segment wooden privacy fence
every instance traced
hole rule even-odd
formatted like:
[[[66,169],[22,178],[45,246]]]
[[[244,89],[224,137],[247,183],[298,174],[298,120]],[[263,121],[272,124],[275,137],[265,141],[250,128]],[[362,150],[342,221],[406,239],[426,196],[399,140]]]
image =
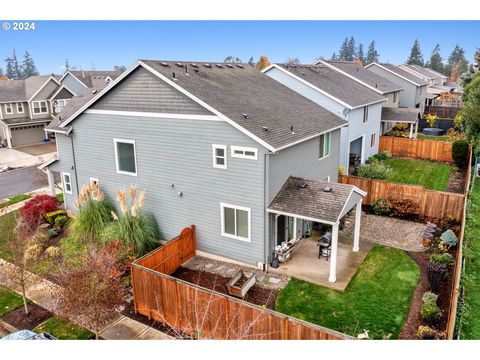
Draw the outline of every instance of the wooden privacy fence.
[[[182,263],[195,255],[195,227],[185,228],[180,235],[160,248],[155,250],[131,264],[131,272],[135,311],[150,318],[164,323],[178,331],[200,339],[261,339],[265,340],[282,339],[323,339],[327,340],[346,339],[351,338],[346,335],[281,314],[188,282],[170,276]]]
[[[460,109],[460,107],[456,106],[427,106],[425,109],[425,113],[436,115],[440,118],[442,118],[453,119],[458,113]]]
[[[402,184],[379,180],[351,176],[339,175],[339,182],[341,183],[354,185],[367,193],[363,203],[369,205],[373,204],[375,200],[382,198],[391,199],[408,199],[414,201],[419,207],[419,215],[422,216],[440,219],[448,217],[452,217],[460,221],[463,219],[463,211],[466,195],[430,190],[422,186]]]
[[[453,162],[452,154],[452,144],[448,142],[425,140],[402,138],[390,136],[380,136],[379,151],[389,151],[393,156],[413,158],[447,162]]]

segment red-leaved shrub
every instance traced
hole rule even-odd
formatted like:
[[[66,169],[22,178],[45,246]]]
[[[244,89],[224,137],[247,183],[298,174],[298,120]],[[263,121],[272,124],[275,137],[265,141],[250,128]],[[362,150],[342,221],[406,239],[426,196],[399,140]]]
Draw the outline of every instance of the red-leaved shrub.
[[[20,210],[20,216],[31,226],[37,226],[44,221],[44,215],[49,212],[54,211],[58,208],[58,203],[55,197],[47,195],[38,195],[31,199],[26,202],[24,206]]]

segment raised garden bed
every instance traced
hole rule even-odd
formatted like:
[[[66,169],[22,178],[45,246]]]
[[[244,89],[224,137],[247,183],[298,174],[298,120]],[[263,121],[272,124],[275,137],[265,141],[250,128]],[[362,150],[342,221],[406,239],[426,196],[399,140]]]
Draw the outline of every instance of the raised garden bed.
[[[242,270],[239,270],[230,280],[227,284],[229,294],[237,297],[244,298],[246,294],[254,285],[256,281],[255,274],[252,274],[249,278],[244,274]]]
[[[230,280],[230,278],[204,271],[200,271],[181,267],[171,275],[179,279],[180,279],[223,294],[229,295],[227,285]],[[243,300],[259,306],[264,306],[269,309],[275,310],[275,302],[278,292],[274,290],[268,290],[255,285],[246,293],[246,294]]]

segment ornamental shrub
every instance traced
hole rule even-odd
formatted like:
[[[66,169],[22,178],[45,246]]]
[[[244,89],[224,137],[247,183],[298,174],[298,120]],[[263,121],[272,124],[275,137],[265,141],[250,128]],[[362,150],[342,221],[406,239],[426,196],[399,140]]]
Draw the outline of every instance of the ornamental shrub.
[[[367,164],[362,164],[358,169],[358,176],[366,178],[375,179],[386,180],[390,175],[393,169],[376,160],[372,162]]]
[[[437,291],[444,280],[448,271],[448,266],[444,263],[429,263],[427,266],[427,276],[430,286],[433,291]]]
[[[392,212],[389,201],[384,198],[380,198],[376,200],[375,201],[372,206],[372,211],[377,215],[387,216],[388,215]]]
[[[20,210],[20,217],[27,222],[30,226],[35,227],[41,224],[44,220],[44,216],[48,213],[57,210],[58,204],[56,198],[48,195],[38,195],[31,199],[26,202],[24,206]]]
[[[55,218],[55,223],[54,221],[55,226],[57,226],[61,228],[65,226],[65,225],[68,221],[68,217],[64,215],[60,215]]]
[[[454,261],[453,257],[451,254],[447,253],[437,253],[439,254],[434,254],[430,256],[430,261],[431,263],[435,263],[446,264],[447,266],[452,264]]]
[[[430,292],[425,292],[422,298],[423,304],[421,310],[421,314],[422,318],[430,324],[434,324],[438,322],[441,318],[442,312],[438,305],[437,306],[438,295],[434,293]]]
[[[440,335],[438,331],[428,326],[419,326],[417,333],[417,338],[420,340],[435,340],[440,339]]]
[[[469,154],[469,146],[467,141],[465,140],[458,140],[452,143],[452,157],[458,167],[464,170],[467,166]]]
[[[381,161],[385,160],[392,157],[391,153],[385,150],[373,156],[376,158]]]
[[[427,291],[427,292],[424,293],[422,297],[422,302],[425,304],[436,304],[438,299],[438,295],[432,292]]]
[[[449,247],[455,247],[457,244],[458,243],[458,239],[454,232],[450,229],[449,229],[442,233],[442,234],[440,238],[443,244]]]
[[[399,199],[395,200],[390,200],[390,204],[392,212],[393,215],[397,217],[404,218],[410,217],[413,215],[418,215],[419,211],[419,205],[412,200],[408,199]]]
[[[64,215],[66,214],[64,210],[60,209],[58,210],[46,213],[45,215],[45,219],[48,223],[53,225],[55,223],[55,219],[59,216]]]

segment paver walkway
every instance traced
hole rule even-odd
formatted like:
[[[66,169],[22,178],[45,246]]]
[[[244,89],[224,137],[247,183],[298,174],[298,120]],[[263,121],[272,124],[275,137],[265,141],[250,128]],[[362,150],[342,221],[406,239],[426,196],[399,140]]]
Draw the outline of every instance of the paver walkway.
[[[104,339],[109,340],[123,339],[121,340],[146,339],[158,340],[173,339],[173,338],[153,328],[125,316],[119,314],[100,332],[100,336]],[[54,313],[57,311],[55,299],[52,296],[52,292],[59,286],[36,275],[32,275],[29,281],[26,292],[27,297],[33,302]],[[13,271],[14,265],[0,258],[0,272],[7,275],[0,277],[0,284],[20,294],[21,290],[18,286],[14,284],[8,279],[8,273]],[[87,324],[84,319],[79,318],[73,318],[69,320],[91,330],[93,329]]]
[[[362,212],[361,223],[361,242],[364,240],[400,249],[406,251],[419,252],[427,250],[422,244],[423,234],[426,228],[426,224],[384,216],[380,216],[368,214]],[[345,218],[345,229],[340,231],[340,235],[352,236],[354,229],[354,211]]]

